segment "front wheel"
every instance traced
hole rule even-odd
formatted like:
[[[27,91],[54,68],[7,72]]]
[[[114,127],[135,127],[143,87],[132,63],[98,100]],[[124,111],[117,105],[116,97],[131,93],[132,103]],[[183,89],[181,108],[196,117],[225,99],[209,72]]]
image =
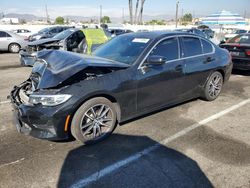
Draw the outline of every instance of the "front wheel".
[[[97,97],[89,100],[82,104],[76,112],[72,120],[71,127],[71,132],[74,137],[78,140],[85,144],[92,144],[100,141],[104,139],[110,135],[112,133],[116,126],[117,122],[117,115],[114,104],[112,102],[105,98],[101,97]]]
[[[216,99],[220,94],[222,89],[223,83],[223,77],[221,73],[217,71],[213,73],[212,73],[207,82],[204,88],[204,93],[203,98],[208,101],[212,101]]]

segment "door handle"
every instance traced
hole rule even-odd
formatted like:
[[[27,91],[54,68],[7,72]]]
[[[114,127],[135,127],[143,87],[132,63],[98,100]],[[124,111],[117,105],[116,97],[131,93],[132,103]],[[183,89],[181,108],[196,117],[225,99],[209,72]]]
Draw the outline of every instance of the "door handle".
[[[175,67],[175,71],[178,72],[182,72],[183,70],[183,66],[182,65],[178,65]]]
[[[205,61],[202,63],[206,64],[211,62],[215,60],[215,59],[211,57],[207,57]]]

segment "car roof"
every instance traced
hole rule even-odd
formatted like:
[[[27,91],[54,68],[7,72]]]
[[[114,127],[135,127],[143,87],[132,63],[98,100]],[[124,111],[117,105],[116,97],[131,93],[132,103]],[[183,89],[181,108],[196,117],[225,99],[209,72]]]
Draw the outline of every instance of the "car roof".
[[[126,35],[124,36],[131,36],[141,38],[146,38],[153,39],[164,38],[170,36],[168,37],[179,35],[180,35],[197,36],[195,37],[199,36],[199,37],[201,36],[190,33],[179,31],[150,31],[148,32],[138,32],[125,34],[122,36]]]

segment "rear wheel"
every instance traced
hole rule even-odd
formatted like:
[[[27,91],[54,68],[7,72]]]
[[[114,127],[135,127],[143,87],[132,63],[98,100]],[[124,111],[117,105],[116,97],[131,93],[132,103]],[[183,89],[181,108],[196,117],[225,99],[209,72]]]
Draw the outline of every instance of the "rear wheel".
[[[20,45],[16,43],[13,43],[9,45],[9,52],[14,53],[18,53],[19,52],[21,47],[20,46]]]
[[[209,78],[206,84],[204,89],[204,93],[203,98],[208,101],[211,101],[216,99],[220,94],[222,89],[223,83],[223,77],[221,73],[217,71],[213,73]]]
[[[112,133],[116,126],[117,120],[117,114],[115,110],[115,107],[113,103],[107,99],[102,97],[98,97],[89,100],[84,103],[76,112],[72,120],[71,128],[71,132],[74,137],[78,140],[85,144],[92,144],[100,141],[106,138],[107,137]]]

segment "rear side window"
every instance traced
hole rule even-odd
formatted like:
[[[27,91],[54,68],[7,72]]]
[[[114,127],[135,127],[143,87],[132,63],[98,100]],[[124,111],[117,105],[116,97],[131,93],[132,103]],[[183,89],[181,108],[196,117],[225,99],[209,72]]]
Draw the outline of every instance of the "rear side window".
[[[213,48],[211,44],[208,42],[202,39],[201,40],[203,49],[203,53],[206,53],[204,54],[208,53],[212,53],[213,52]]]
[[[200,39],[199,38],[189,37],[182,37],[182,41],[184,53],[184,57],[189,57],[198,55],[202,54],[202,45],[201,47]]]
[[[170,38],[172,39],[167,39],[159,43],[153,50],[150,55],[156,55],[165,57],[167,60],[168,61],[174,60],[179,58],[179,50],[178,39],[176,38]]]

